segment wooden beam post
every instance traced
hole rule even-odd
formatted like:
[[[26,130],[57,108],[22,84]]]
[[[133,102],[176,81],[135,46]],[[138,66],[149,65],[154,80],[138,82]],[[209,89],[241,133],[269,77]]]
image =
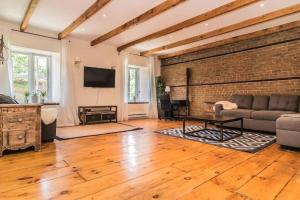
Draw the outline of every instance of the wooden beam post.
[[[74,30],[80,25],[91,17],[100,10],[112,0],[98,0],[94,3],[82,14],[74,21],[67,27],[61,32],[58,35],[58,39],[62,39],[66,37]]]
[[[141,55],[145,56],[154,54],[157,52],[185,45],[192,43],[209,38],[217,36],[234,31],[245,28],[268,21],[275,19],[295,13],[299,12],[300,10],[300,4],[297,4],[292,6],[275,11],[266,14],[253,18],[234,24],[212,31],[189,38],[182,40],[166,45],[146,51],[142,52]]]
[[[237,9],[248,5],[260,1],[258,0],[237,0],[232,2],[231,2],[209,11],[194,17],[179,23],[164,29],[151,34],[141,38],[128,43],[117,48],[119,52],[127,48],[143,42],[155,39],[166,35],[183,29],[194,25],[213,18],[224,14]]]
[[[31,18],[39,2],[39,0],[31,0],[29,4],[25,14],[23,18],[22,22],[20,26],[20,31],[24,32],[28,26],[30,18]]]
[[[164,12],[165,11],[170,9],[180,4],[181,3],[187,1],[185,0],[166,0],[166,1],[153,8],[149,10],[137,17],[114,29],[111,31],[95,39],[91,42],[91,46],[94,46],[106,40],[123,32],[129,29],[134,26],[144,22]]]
[[[283,31],[298,27],[300,27],[300,20],[293,22],[273,27],[265,29],[250,33],[230,38],[218,41],[191,48],[183,50],[168,54],[162,55],[157,58],[162,59],[164,59],[179,56],[190,53],[196,52],[202,50],[216,47],[241,41],[249,39],[267,35],[274,33]]]

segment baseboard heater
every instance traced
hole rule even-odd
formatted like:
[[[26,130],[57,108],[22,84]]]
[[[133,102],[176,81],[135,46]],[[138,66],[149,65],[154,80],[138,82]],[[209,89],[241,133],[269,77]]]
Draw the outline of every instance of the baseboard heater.
[[[129,114],[128,117],[130,119],[134,119],[145,118],[149,118],[149,116],[145,113],[141,113],[143,114]]]

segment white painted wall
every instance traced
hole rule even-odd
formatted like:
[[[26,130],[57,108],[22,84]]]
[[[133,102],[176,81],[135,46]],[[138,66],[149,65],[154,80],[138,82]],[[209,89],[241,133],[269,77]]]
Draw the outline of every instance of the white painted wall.
[[[120,107],[122,100],[121,89],[123,88],[120,75],[120,57],[117,52],[116,47],[102,44],[92,47],[90,46],[89,41],[82,40],[74,38],[70,38],[71,50],[71,60],[74,61],[76,57],[80,57],[81,61],[79,65],[74,65],[73,75],[75,82],[75,92],[77,104],[82,106],[89,105],[116,105]],[[116,73],[116,88],[87,88],[83,87],[83,76],[84,66],[107,68],[115,67]],[[42,50],[44,51],[60,53],[61,47],[61,41],[52,39],[11,31],[11,45],[34,49]],[[129,105],[129,114],[144,113],[149,113],[149,104],[141,104],[139,105]],[[14,29],[18,29],[18,25],[0,21],[1,28],[5,28],[7,30]],[[54,37],[57,35],[55,34],[36,29],[29,29],[28,31]],[[140,57],[139,57],[134,60],[139,62]]]
[[[148,116],[149,114],[149,104],[128,104],[128,113],[129,117],[131,115],[144,114]]]
[[[74,65],[74,75],[76,94],[77,101],[78,105],[119,105],[121,97],[120,96],[121,93],[120,88],[120,69],[118,65],[118,61],[119,57],[116,48],[111,46],[105,45],[99,45],[92,47],[90,46],[88,41],[86,41],[75,39],[71,39],[71,59],[75,61],[75,57],[80,57],[81,63],[77,66]],[[116,88],[89,88],[83,87],[84,66],[96,67],[105,68],[109,68],[113,67],[116,71]]]
[[[115,47],[101,44],[94,47],[90,46],[88,41],[70,38],[71,43],[71,60],[74,61],[76,57],[80,57],[81,61],[80,65],[74,65],[74,72],[73,76],[75,81],[75,91],[77,103],[79,105],[120,105],[120,76],[118,62],[119,57]],[[60,53],[61,49],[61,42],[58,40],[21,33],[9,30],[12,29],[18,29],[17,25],[5,22],[0,22],[1,27],[3,30],[10,31],[10,38],[11,45],[15,46],[24,47],[30,49],[35,49],[49,52],[53,52]],[[114,67],[116,71],[116,88],[107,89],[87,88],[83,88],[83,72],[84,66],[99,67],[107,68]],[[53,37],[57,35],[48,32],[44,32],[39,30],[27,30],[29,31]],[[0,77],[2,79],[5,77]],[[5,73],[1,73],[2,75]]]

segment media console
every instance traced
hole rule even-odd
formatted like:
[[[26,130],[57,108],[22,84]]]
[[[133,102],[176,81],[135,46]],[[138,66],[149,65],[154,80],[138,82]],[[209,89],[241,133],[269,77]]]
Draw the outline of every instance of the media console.
[[[78,109],[78,113],[80,121],[82,125],[100,123],[117,122],[117,106],[111,105],[113,106],[79,106]]]

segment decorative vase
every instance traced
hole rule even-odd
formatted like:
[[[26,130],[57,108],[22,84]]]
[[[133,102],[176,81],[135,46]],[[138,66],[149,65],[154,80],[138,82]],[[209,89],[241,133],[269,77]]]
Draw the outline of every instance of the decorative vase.
[[[31,102],[34,103],[38,103],[38,96],[31,96]]]

